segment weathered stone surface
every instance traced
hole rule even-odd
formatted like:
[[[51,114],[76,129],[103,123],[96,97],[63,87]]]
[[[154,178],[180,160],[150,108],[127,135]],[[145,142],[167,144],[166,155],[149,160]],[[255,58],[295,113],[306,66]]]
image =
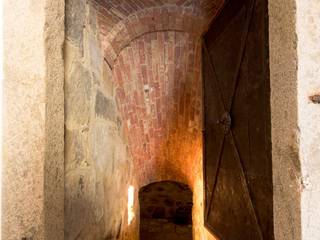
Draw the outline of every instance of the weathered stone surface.
[[[115,107],[113,103],[110,99],[108,99],[99,91],[98,91],[96,96],[95,111],[97,115],[97,116],[105,118],[107,120],[115,121],[116,119],[116,111]]]
[[[101,75],[102,71],[103,58],[102,51],[101,47],[98,45],[100,45],[95,36],[92,36],[92,34],[89,34],[87,38],[88,43],[88,50],[91,69],[96,75]]]
[[[93,34],[96,35],[98,34],[97,27],[98,29],[97,24],[97,13],[93,5],[89,3],[88,6],[88,16],[87,25],[89,25],[91,30],[92,30]]]
[[[109,98],[113,98],[114,96],[114,87],[113,82],[112,68],[111,70],[109,66],[104,60],[103,65],[103,78],[106,79],[111,79],[108,81],[102,81],[101,85],[104,87],[101,87],[105,90],[104,95]]]
[[[122,134],[121,125],[118,124],[118,115],[113,96],[114,89],[111,71],[105,67],[98,38],[94,28],[94,24],[96,16],[95,11],[88,3],[85,13],[74,17],[71,23],[67,22],[70,26],[83,22],[85,25],[84,36],[78,27],[71,32],[67,37],[65,45],[66,68],[65,81],[65,95],[66,99],[65,106],[66,111],[65,156],[65,167],[66,171],[65,180],[65,240],[81,239],[86,240],[111,239],[137,239],[137,234],[135,222],[129,227],[127,223],[127,193],[129,185],[134,185],[132,167],[125,140]],[[69,2],[75,10],[70,10],[70,5],[67,11],[78,11],[83,8],[82,3]],[[83,54],[79,54],[82,50],[78,43],[83,40]],[[74,14],[69,12],[66,16]],[[134,208],[137,209],[137,201]]]
[[[32,239],[63,240],[63,198],[64,194],[63,159],[63,77],[64,68],[63,64],[62,49],[64,38],[64,0],[14,1],[4,0],[4,20],[5,24],[4,33],[4,76],[3,83],[4,105],[3,146],[2,179],[2,209],[1,218],[2,240]]]
[[[81,58],[81,54],[79,52],[79,48],[70,41],[65,41],[64,46],[64,66],[65,72],[64,70],[65,75],[65,79],[69,79],[70,77],[71,72],[76,61],[77,62]]]
[[[274,193],[274,223],[275,239],[284,240],[301,240],[300,191],[300,169],[297,139],[297,126],[298,122],[297,101],[297,60],[296,43],[296,17],[295,10],[296,6],[295,1],[288,0],[284,1],[280,0],[269,0],[269,13],[270,63],[271,104],[272,138],[272,154]]]
[[[77,237],[81,232],[87,225],[91,225],[95,220],[94,212],[95,204],[95,181],[96,175],[93,167],[83,167],[76,170],[70,171],[65,176],[65,226],[67,226],[65,233],[65,240],[73,239],[77,239]]]
[[[95,164],[96,168],[104,174],[112,175],[114,166],[115,156],[115,145],[117,144],[116,140],[117,136],[113,124],[108,123],[101,121],[97,120],[92,123],[92,128],[90,132],[90,142],[92,146],[91,149],[92,158]]]
[[[83,47],[83,30],[85,25],[86,1],[84,0],[66,0],[66,38],[72,41],[78,46],[81,51]]]
[[[67,125],[70,124],[76,124],[83,125],[88,124],[89,120],[90,113],[91,85],[92,87],[90,72],[86,69],[84,67],[81,63],[75,62],[70,73],[70,77],[66,79],[65,84],[65,113]]]
[[[65,136],[65,145],[68,146],[65,150],[65,172],[68,172],[79,167],[87,167],[93,164],[90,160],[89,156],[88,143],[89,143],[88,136],[88,129],[87,125],[82,128],[73,130],[66,129]]]

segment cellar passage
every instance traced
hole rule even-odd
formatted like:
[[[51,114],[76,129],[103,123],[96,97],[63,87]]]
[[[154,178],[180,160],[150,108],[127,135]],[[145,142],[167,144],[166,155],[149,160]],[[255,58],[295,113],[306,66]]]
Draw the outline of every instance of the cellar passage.
[[[140,205],[140,240],[161,240],[165,239],[186,240],[192,240],[192,192],[188,186],[181,183],[170,181],[163,181],[150,184],[142,188],[139,193]]]
[[[320,240],[320,173],[319,169],[320,111],[317,98],[320,92],[319,70],[320,64],[320,5],[318,0],[58,0],[16,1],[4,0],[4,41],[3,95],[3,148],[1,200],[2,206],[1,238],[6,240],[29,239],[90,240],[136,240],[140,239],[139,189],[151,183],[163,181],[174,181],[187,184],[192,191],[192,232],[194,240],[243,240],[281,240]],[[162,216],[159,208],[153,215]]]

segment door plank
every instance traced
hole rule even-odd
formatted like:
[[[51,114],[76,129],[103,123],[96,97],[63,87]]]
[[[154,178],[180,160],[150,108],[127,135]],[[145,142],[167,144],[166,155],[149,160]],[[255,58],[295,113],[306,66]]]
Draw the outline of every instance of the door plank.
[[[272,170],[270,132],[270,91],[268,58],[267,9],[267,0],[229,0],[224,8],[204,37],[203,50],[204,109],[204,163],[205,197],[205,225],[215,235],[224,240],[260,239],[273,240]]]

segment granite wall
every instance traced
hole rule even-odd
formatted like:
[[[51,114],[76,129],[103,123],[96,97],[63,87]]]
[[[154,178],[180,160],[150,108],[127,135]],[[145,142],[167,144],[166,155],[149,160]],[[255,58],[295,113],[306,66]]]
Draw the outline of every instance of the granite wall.
[[[301,240],[301,207],[300,194],[301,182],[299,154],[299,142],[297,87],[297,63],[296,12],[296,0],[269,0],[269,40],[270,62],[271,108],[272,146],[273,181],[274,191],[274,225],[275,239],[280,240]]]
[[[104,60],[97,31],[96,18],[96,12],[92,5],[84,0],[66,0],[66,39],[64,52],[65,56],[65,194],[65,240],[82,239],[86,240],[111,239],[137,239],[138,232],[135,228],[136,224],[135,219],[129,226],[127,218],[127,209],[128,189],[130,185],[135,185],[133,174],[131,157],[123,133],[123,124],[118,114],[114,93],[113,79],[111,70]]]
[[[64,130],[63,125],[64,118],[63,105],[63,77],[64,69],[62,51],[64,36],[64,0],[44,0],[30,1],[20,0],[14,1],[6,0],[1,2],[4,8],[4,18],[0,20],[4,27],[3,41],[4,45],[4,82],[1,75],[1,86],[4,98],[2,115],[3,127],[0,132],[3,137],[3,153],[0,166],[2,178],[1,185],[2,194],[1,223],[1,239],[9,240],[26,239],[43,240],[63,240],[63,200],[64,196],[63,139]]]

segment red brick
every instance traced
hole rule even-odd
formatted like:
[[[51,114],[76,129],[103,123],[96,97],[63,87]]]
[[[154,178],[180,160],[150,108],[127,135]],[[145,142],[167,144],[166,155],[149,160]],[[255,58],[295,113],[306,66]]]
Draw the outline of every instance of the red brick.
[[[113,73],[116,90],[116,100],[123,123],[131,122],[130,129],[124,124],[129,143],[129,147],[136,168],[141,173],[139,183],[154,179],[158,177],[178,179],[192,183],[193,167],[197,165],[201,144],[201,100],[200,67],[201,50],[199,42],[200,36],[212,18],[212,12],[216,12],[223,0],[212,1],[204,0],[190,8],[183,4],[188,0],[180,0],[169,6],[163,6],[162,1],[146,0],[125,0],[121,1],[112,0],[108,1],[101,1],[98,9],[99,27],[106,60],[113,69]],[[144,84],[150,87],[149,92],[145,93]],[[148,107],[152,113],[147,114]],[[189,128],[189,122],[194,123]],[[125,27],[119,27],[121,23]],[[112,7],[115,11],[110,11]],[[120,14],[116,15],[117,10]]]

